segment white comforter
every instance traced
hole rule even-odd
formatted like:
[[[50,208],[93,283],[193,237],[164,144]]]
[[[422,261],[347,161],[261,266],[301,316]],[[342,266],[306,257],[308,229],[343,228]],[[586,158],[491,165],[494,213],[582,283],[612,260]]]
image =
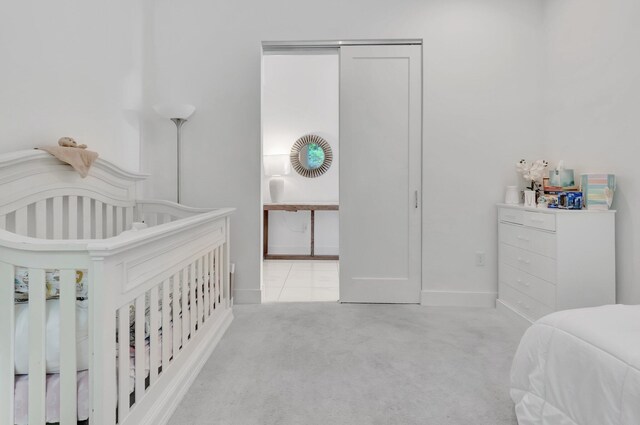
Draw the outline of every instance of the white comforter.
[[[523,337],[514,360],[511,373],[511,396],[514,402],[519,425],[640,425],[640,306],[613,305],[593,308],[563,311],[552,314],[541,319],[529,328]]]

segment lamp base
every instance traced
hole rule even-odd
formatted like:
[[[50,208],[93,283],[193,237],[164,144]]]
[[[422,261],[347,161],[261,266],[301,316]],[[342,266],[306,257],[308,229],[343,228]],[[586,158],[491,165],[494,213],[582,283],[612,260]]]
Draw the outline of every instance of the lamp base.
[[[284,179],[281,177],[272,177],[269,182],[270,197],[272,203],[278,203],[282,202],[284,191]]]

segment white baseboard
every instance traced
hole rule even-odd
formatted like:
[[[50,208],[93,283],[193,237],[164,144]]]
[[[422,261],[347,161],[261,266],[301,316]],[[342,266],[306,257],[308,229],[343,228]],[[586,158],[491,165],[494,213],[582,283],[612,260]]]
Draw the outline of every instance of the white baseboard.
[[[195,380],[229,326],[233,319],[233,314],[231,309],[226,309],[221,314],[218,321],[209,331],[210,335],[202,336],[209,340],[202,344],[190,353],[179,353],[177,360],[180,364],[179,371],[173,370],[170,368],[168,372],[179,372],[172,376],[171,384],[166,387],[161,396],[155,399],[148,409],[140,409],[147,412],[143,418],[136,419],[132,418],[134,423],[141,425],[164,425],[168,422],[178,406]],[[188,359],[183,360],[180,356],[182,354],[188,354]]]
[[[261,289],[235,289],[233,292],[234,300],[234,304],[260,304],[262,300],[262,293]]]
[[[421,293],[421,305],[426,306],[448,306],[471,307],[496,308],[497,292],[475,292],[453,291],[441,291],[423,290]]]
[[[273,246],[269,245],[269,255],[310,255],[310,248],[308,245],[302,246]],[[315,245],[315,255],[339,255],[339,250],[338,246],[321,246]]]

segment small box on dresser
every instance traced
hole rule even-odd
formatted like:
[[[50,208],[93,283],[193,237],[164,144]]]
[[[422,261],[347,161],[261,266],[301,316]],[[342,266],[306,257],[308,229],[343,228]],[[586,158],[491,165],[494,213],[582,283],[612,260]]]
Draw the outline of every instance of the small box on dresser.
[[[530,323],[547,314],[560,310],[595,306],[615,303],[615,210],[599,211],[526,208],[520,205],[498,204],[498,264],[499,282],[497,308],[522,319],[524,323]]]

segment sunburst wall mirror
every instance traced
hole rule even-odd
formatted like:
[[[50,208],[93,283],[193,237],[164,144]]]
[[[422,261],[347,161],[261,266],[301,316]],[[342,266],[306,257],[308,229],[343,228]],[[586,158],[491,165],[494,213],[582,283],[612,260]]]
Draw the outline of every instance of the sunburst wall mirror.
[[[292,166],[297,173],[305,177],[310,178],[318,177],[327,172],[331,165],[333,157],[332,151],[328,142],[320,136],[310,134],[302,137],[297,140],[292,147],[290,155],[290,159]]]

